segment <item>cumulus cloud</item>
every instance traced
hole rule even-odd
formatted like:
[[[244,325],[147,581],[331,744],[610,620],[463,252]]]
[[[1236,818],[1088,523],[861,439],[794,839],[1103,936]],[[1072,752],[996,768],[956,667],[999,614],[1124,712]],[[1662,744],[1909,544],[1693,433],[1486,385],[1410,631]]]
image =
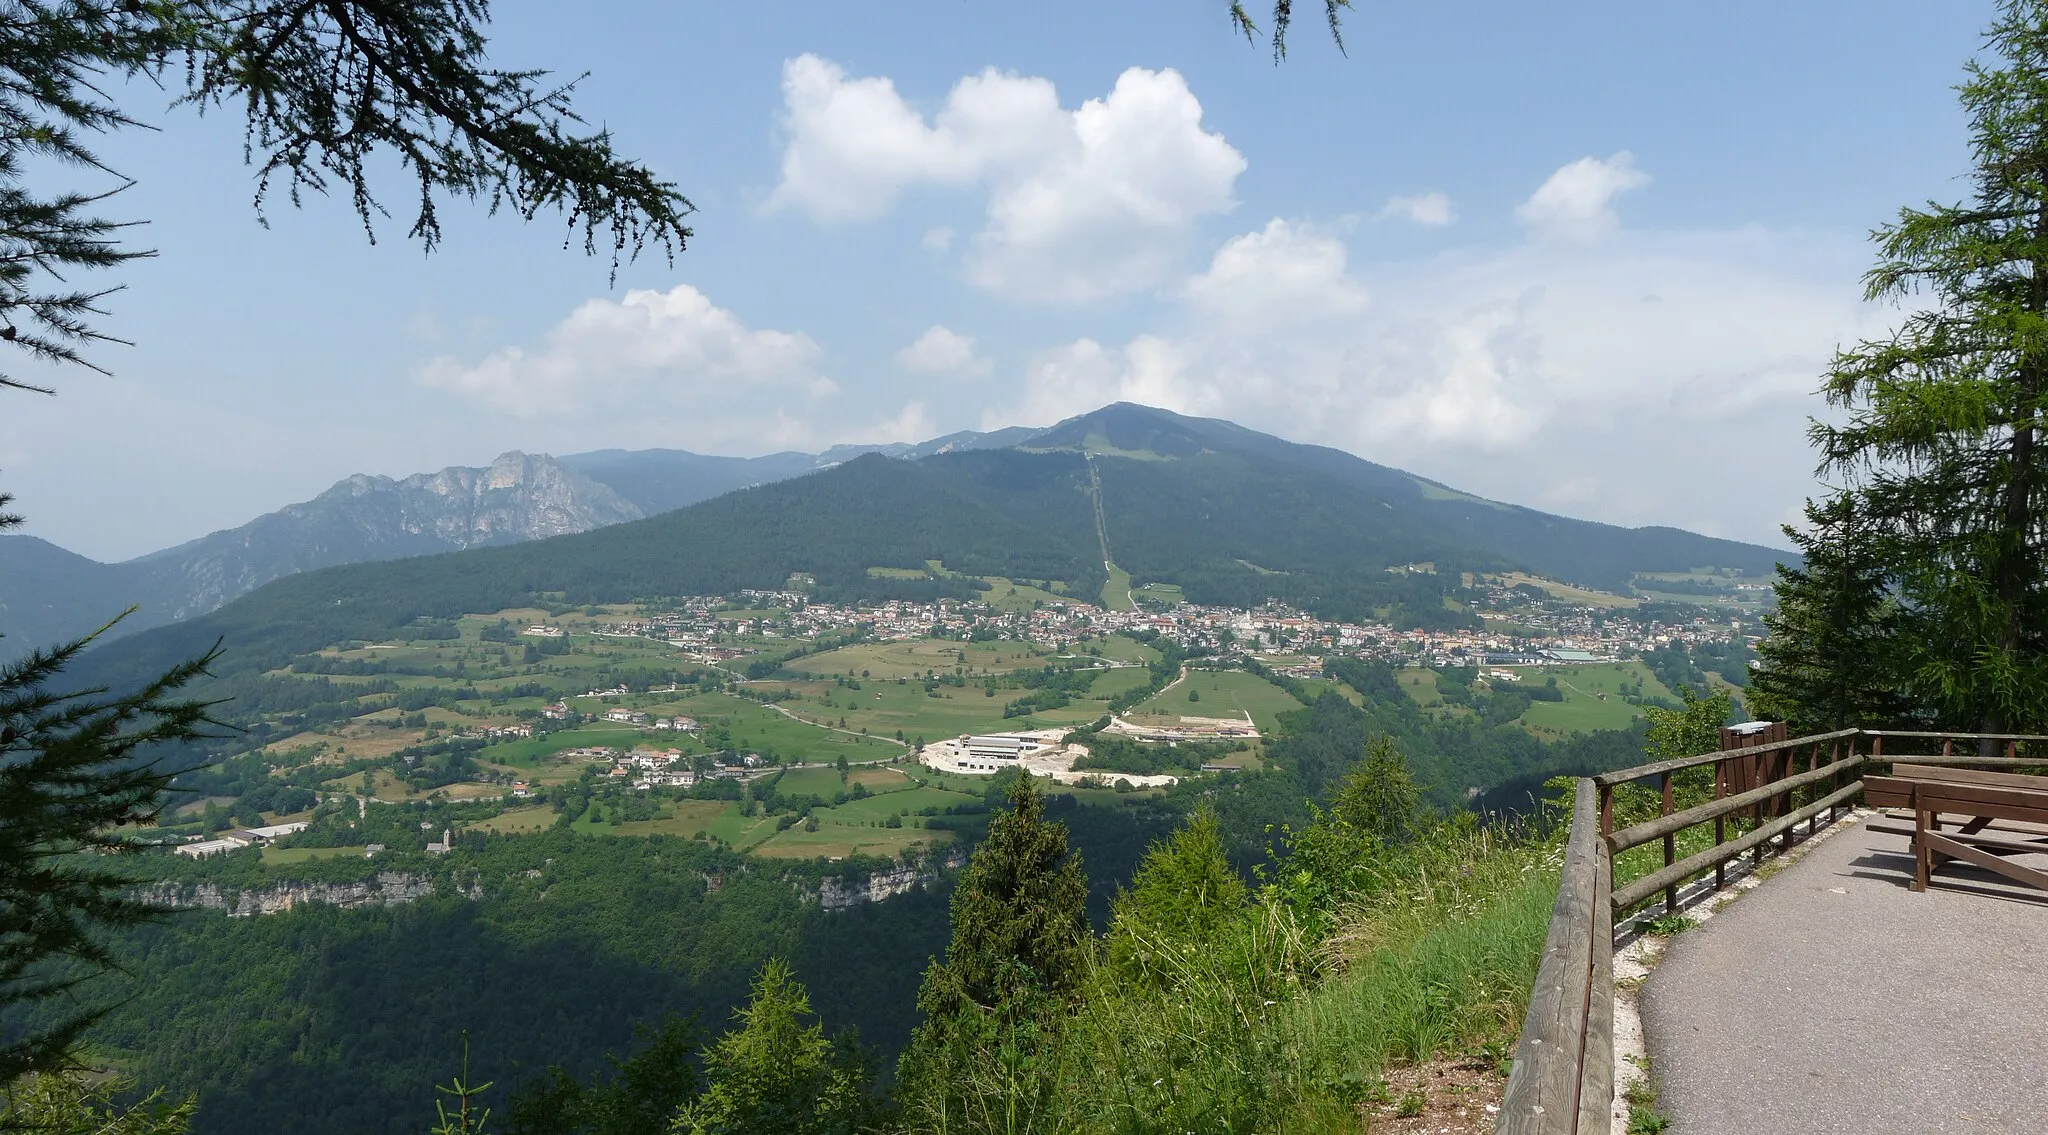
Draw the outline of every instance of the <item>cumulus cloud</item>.
[[[1618,227],[1619,221],[1612,202],[1622,193],[1648,185],[1651,177],[1637,168],[1632,153],[1623,150],[1605,159],[1583,157],[1558,169],[1517,210],[1517,217],[1538,236],[1571,240],[1590,240],[1600,238]]]
[[[838,64],[806,54],[784,64],[786,142],[779,183],[767,202],[770,210],[798,210],[824,223],[878,217],[912,185],[977,186],[987,194],[987,222],[967,248],[966,278],[989,290],[1032,299],[1078,301],[1154,286],[1171,273],[1193,221],[1232,208],[1234,184],[1246,161],[1220,134],[1203,130],[1201,105],[1178,72],[1133,67],[1121,74],[1109,94],[1066,111],[1051,81],[990,70],[960,80],[930,120],[907,103],[886,77],[851,78]],[[926,247],[943,249],[951,242],[928,237]]]
[[[667,411],[696,408],[709,412],[696,423],[706,431],[716,430],[716,419],[753,415],[756,421],[745,436],[788,439],[804,434],[776,398],[813,399],[835,393],[837,386],[816,369],[821,350],[806,334],[753,328],[688,284],[666,291],[630,290],[620,299],[599,298],[586,301],[547,333],[538,347],[507,346],[471,364],[443,355],[419,370],[418,381],[520,417],[589,418],[631,407],[641,419]]]
[[[959,334],[941,325],[934,325],[915,341],[897,353],[896,360],[902,368],[913,373],[978,377],[988,375],[992,363],[975,355],[975,338]]]
[[[1364,287],[1348,273],[1348,252],[1343,242],[1325,231],[1275,218],[1262,230],[1229,239],[1214,255],[1208,270],[1191,278],[1183,287],[1183,295],[1209,318],[1237,327],[1276,331],[1305,324],[1345,319],[1363,312],[1370,300]]]
[[[913,443],[928,440],[938,433],[934,420],[924,403],[919,400],[911,400],[905,404],[896,416],[870,428],[856,432],[855,438],[862,443]]]
[[[1390,198],[1377,215],[1377,219],[1398,218],[1426,227],[1440,227],[1449,225],[1456,219],[1451,199],[1440,191],[1413,195],[1398,195]]]
[[[984,424],[1044,423],[1121,398],[1231,420],[1292,439],[1327,444],[1496,498],[1624,524],[1672,523],[1759,542],[1783,543],[1775,528],[1812,489],[1812,458],[1802,439],[1806,416],[1821,409],[1811,394],[1835,344],[1879,332],[1885,314],[1861,303],[1856,279],[1861,247],[1853,234],[1830,237],[1745,230],[1694,233],[1621,231],[1596,244],[1538,242],[1388,263],[1351,264],[1335,234],[1277,219],[1223,243],[1206,271],[1177,291],[1180,307],[1122,345],[1084,338],[1034,358],[1013,404],[985,414]]]

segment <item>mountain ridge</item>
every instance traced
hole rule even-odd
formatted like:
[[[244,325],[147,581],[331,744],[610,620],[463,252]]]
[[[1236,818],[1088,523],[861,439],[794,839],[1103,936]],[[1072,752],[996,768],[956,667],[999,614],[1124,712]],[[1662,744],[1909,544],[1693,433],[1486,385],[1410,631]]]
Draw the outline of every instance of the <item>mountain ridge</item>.
[[[1099,501],[1115,563],[1137,582],[1175,583],[1191,602],[1248,607],[1272,598],[1341,621],[1381,620],[1406,628],[1448,628],[1472,623],[1450,598],[1463,572],[1519,569],[1563,579],[1627,579],[1632,571],[1679,571],[1711,563],[1762,576],[1784,553],[1674,530],[1628,529],[1542,514],[1437,490],[1397,470],[1268,441],[1242,442],[1197,420],[1139,407],[1114,407],[1064,423],[1069,434],[1040,433],[1041,447],[956,448],[911,460],[870,452],[801,477],[753,486],[653,517],[533,542],[321,569],[279,579],[205,616],[144,632],[94,653],[97,680],[128,681],[224,639],[229,671],[266,670],[336,642],[399,638],[419,622],[531,606],[625,603],[788,586],[795,575],[812,578],[814,598],[843,603],[973,596],[983,577],[1064,582],[1070,594],[1093,598],[1108,579],[1095,524]],[[1497,515],[1508,522],[1495,531],[1478,522]]]
[[[1066,523],[1065,506],[1100,490],[1111,527],[1137,537],[1132,562],[1112,543],[1121,568],[1164,583],[1196,579],[1196,592],[1245,598],[1256,587],[1228,566],[1294,556],[1300,573],[1327,581],[1305,597],[1324,602],[1335,588],[1375,590],[1335,570],[1347,555],[1377,562],[1399,549],[1410,563],[1444,558],[1477,566],[1516,566],[1565,581],[1626,592],[1632,571],[1679,571],[1711,563],[1761,577],[1787,552],[1662,527],[1628,528],[1567,518],[1490,500],[1332,448],[1291,442],[1222,420],[1191,417],[1129,403],[1116,403],[1047,427],[958,432],[919,443],[837,446],[817,454],[786,452],[751,458],[707,456],[680,450],[600,450],[558,458],[511,451],[491,464],[397,478],[355,474],[313,499],[193,541],[117,564],[100,564],[29,536],[0,537],[0,572],[11,584],[0,600],[7,645],[19,649],[90,630],[133,602],[142,608],[119,628],[124,635],[203,615],[272,581],[304,571],[559,537],[644,520],[728,495],[878,460],[948,468],[947,494],[966,493],[996,513],[1053,528]],[[1086,455],[1107,478],[1101,490],[1081,469],[1028,459]],[[1174,523],[1156,525],[1153,502],[1172,502]],[[990,489],[1007,475],[1038,488]],[[1313,513],[1321,527],[1285,521]],[[1219,508],[1230,523],[1206,525]],[[1063,488],[1047,489],[1057,467]]]

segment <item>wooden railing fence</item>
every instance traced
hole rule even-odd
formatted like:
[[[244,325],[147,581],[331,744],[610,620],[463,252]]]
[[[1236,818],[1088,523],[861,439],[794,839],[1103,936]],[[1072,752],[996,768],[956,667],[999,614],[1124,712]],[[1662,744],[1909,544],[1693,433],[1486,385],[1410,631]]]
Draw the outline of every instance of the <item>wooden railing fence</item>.
[[[1865,768],[1903,758],[1919,764],[1997,768],[2048,766],[2048,756],[2020,757],[2020,745],[2048,747],[2048,736],[1848,729],[1811,736],[1776,740],[1580,778],[1577,782],[1559,890],[1496,1129],[1497,1135],[1609,1135],[1614,1096],[1613,999],[1614,925],[1625,915],[1656,896],[1667,913],[1678,911],[1680,889],[1711,871],[1715,890],[1725,885],[1727,864],[1747,854],[1759,864],[1765,855],[1791,848],[1798,825],[1806,822],[1809,834],[1854,802]],[[1615,830],[1617,789],[1652,781],[1662,799],[1658,816]],[[1662,866],[1617,887],[1614,857],[1651,843],[1662,843]],[[1682,810],[1675,807],[1675,776],[1714,765],[1713,798]],[[1687,830],[1712,824],[1714,844],[1678,859],[1678,839]],[[1906,752],[1940,741],[1940,754]],[[2005,755],[1993,757],[1975,751],[1989,745]]]

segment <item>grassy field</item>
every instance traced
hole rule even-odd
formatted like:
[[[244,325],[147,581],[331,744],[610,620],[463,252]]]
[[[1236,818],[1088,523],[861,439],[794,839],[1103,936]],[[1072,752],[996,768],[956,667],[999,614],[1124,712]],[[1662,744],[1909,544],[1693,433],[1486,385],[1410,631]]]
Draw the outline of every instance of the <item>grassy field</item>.
[[[821,821],[819,831],[809,832],[798,826],[776,834],[750,849],[754,855],[772,858],[816,858],[843,859],[857,854],[881,857],[893,857],[918,846],[941,846],[954,840],[953,832],[907,827],[894,829],[845,827]]]
[[[776,783],[778,791],[791,795],[816,795],[828,798],[847,787],[851,780],[850,775],[844,782],[836,769],[827,767],[790,770],[781,774]],[[907,788],[908,783],[906,779],[903,783]]]
[[[981,601],[1005,612],[1029,611],[1037,605],[1076,601],[1071,597],[1003,577],[978,577],[991,587],[980,596]]]
[[[611,824],[612,834],[625,836],[670,835],[689,838],[700,832],[708,832],[727,810],[737,810],[737,805],[721,801],[681,800],[665,807],[669,814],[657,819]]]
[[[1178,585],[1153,582],[1134,589],[1131,593],[1133,599],[1148,605],[1169,607],[1176,606],[1185,601],[1183,589]]]
[[[1149,669],[1135,666],[1124,666],[1106,670],[1097,676],[1088,691],[1091,696],[1107,700],[1146,685],[1150,678]]]
[[[1213,671],[1191,670],[1182,681],[1133,708],[1134,715],[1189,716],[1223,718],[1242,717],[1248,714],[1262,733],[1275,728],[1279,714],[1303,708],[1290,694],[1262,678],[1242,671]],[[1199,694],[1199,701],[1189,701],[1190,691]]]
[[[899,730],[906,740],[932,740],[959,735],[1057,725],[1078,725],[1101,715],[1105,701],[1081,701],[1064,709],[1043,711],[1027,717],[1004,718],[1004,706],[1027,693],[1017,689],[999,689],[993,697],[971,685],[964,687],[940,686],[932,696],[918,683],[867,679],[859,690],[807,684],[777,684],[800,695],[780,704],[808,721],[856,731],[864,729],[876,737],[894,737]],[[874,756],[886,758],[902,751],[892,746]],[[849,760],[871,759],[849,754]]]
[[[1107,566],[1107,579],[1102,589],[1101,596],[1102,605],[1111,611],[1129,611],[1137,608],[1132,593],[1130,574],[1112,563]]]
[[[479,758],[495,763],[524,768],[545,763],[547,758],[567,749],[586,747],[608,747],[630,749],[642,741],[659,738],[667,745],[676,743],[677,734],[653,734],[633,726],[609,722],[591,722],[569,729],[489,746],[479,753]]]
[[[1356,705],[1364,705],[1364,697],[1344,683],[1328,679],[1301,679],[1301,685],[1312,701],[1324,692],[1334,692]]]
[[[1679,699],[1639,662],[1623,662],[1573,666],[1532,668],[1515,668],[1528,683],[1539,684],[1554,676],[1567,698],[1563,702],[1534,702],[1521,718],[1524,727],[1541,736],[1557,736],[1602,729],[1626,729],[1643,711],[1641,706],[1629,704],[1619,690],[1622,685],[1640,686],[1645,697],[1675,702]]]
[[[857,731],[865,722],[849,722],[853,735],[829,731],[807,720],[796,720],[772,708],[728,694],[712,693],[654,702],[648,711],[660,715],[679,713],[697,718],[702,728],[723,727],[740,751],[768,749],[784,761],[833,762],[842,754],[855,763],[892,759],[901,753],[903,747],[877,737],[858,737]],[[787,703],[784,707],[804,718],[822,718],[823,714],[808,712],[809,703],[798,701]],[[871,725],[870,732],[887,733]]]
[[[741,851],[748,850],[776,832],[776,817],[765,815],[750,817],[743,815],[737,805],[728,805],[706,829],[708,836]]]
[[[425,793],[414,794],[406,783],[400,780],[388,769],[376,769],[373,775],[372,798],[388,802],[401,802],[417,798],[424,798]],[[363,774],[357,773],[324,782],[321,787],[329,791],[356,792],[362,787]]]
[[[945,675],[963,667],[968,674],[1002,673],[1044,665],[1045,652],[1031,644],[1012,642],[967,643],[942,640],[914,640],[897,642],[863,643],[794,660],[787,667],[797,672],[825,676],[868,676],[876,679],[915,678],[934,672]]]
[[[557,814],[551,806],[544,805],[510,809],[497,816],[464,825],[463,831],[482,831],[509,834],[541,831],[553,825]]]
[[[1517,572],[1508,572],[1501,576],[1508,586],[1528,584],[1546,592],[1553,597],[1567,602],[1589,606],[1607,608],[1628,608],[1638,606],[1639,600],[1606,592],[1583,588]]]

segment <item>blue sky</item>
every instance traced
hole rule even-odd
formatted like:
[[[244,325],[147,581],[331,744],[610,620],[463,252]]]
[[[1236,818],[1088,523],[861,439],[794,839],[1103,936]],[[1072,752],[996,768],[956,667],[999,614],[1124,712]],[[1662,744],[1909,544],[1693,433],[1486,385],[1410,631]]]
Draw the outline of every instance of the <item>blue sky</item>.
[[[1867,231],[1907,203],[1961,195],[1967,156],[1952,89],[1990,11],[1989,3],[1395,4],[1363,0],[1347,26],[1348,58],[1306,19],[1284,66],[1231,34],[1218,1],[990,5],[950,3],[499,3],[494,56],[504,64],[587,72],[579,105],[695,200],[697,240],[673,265],[644,259],[607,287],[605,263],[562,249],[562,229],[448,206],[446,245],[429,258],[404,240],[404,183],[390,181],[393,215],[371,247],[342,201],[279,208],[259,227],[233,116],[158,112],[161,96],[137,89],[130,103],[165,129],[107,140],[105,155],[140,182],[112,210],[141,219],[159,258],[126,271],[109,328],[138,345],[96,352],[116,375],[57,374],[58,398],[7,395],[0,472],[35,534],[102,559],[140,554],[305,498],[355,471],[399,475],[526,452],[660,446],[739,455],[1051,420],[1124,397],[1338,447],[1497,498],[1621,524],[1664,523],[1769,543],[1813,487],[1803,432],[1819,372],[1837,344],[1880,331],[1892,316],[1859,303]]]

